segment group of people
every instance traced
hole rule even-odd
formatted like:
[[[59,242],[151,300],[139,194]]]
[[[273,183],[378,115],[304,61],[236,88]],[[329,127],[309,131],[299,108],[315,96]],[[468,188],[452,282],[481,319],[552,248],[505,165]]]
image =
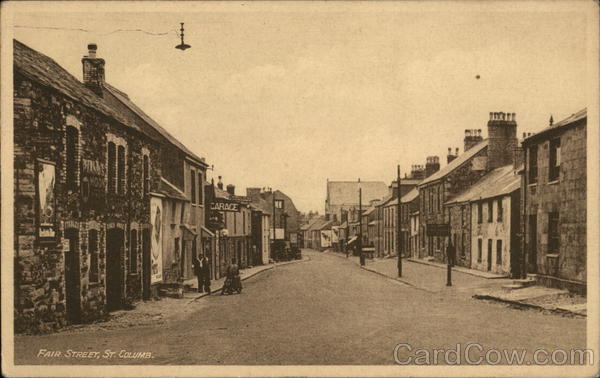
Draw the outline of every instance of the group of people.
[[[206,256],[198,257],[198,256],[193,259],[194,272],[198,280],[198,292],[211,294],[211,290],[210,286],[211,284],[210,263]],[[222,290],[230,292],[233,290],[240,292],[242,288],[239,269],[235,259],[233,259],[231,264],[228,266],[227,271],[226,281]]]

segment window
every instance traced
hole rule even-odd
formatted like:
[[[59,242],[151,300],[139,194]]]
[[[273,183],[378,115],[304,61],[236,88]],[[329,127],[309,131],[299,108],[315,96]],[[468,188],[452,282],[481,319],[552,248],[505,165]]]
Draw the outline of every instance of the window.
[[[502,240],[497,240],[496,245],[496,263],[497,265],[501,265],[502,263]]]
[[[116,193],[116,146],[113,142],[109,142],[108,145],[108,192],[114,194]]]
[[[233,231],[235,235],[237,232],[237,213],[234,212],[233,215],[234,219],[233,220],[234,231]]]
[[[174,240],[174,254],[176,258],[178,258],[180,253],[180,249],[179,251],[180,245],[180,238],[178,237],[177,236]]]
[[[550,141],[549,162],[549,181],[555,181],[559,179],[560,173],[561,156],[560,138],[558,138]]]
[[[477,262],[480,263],[482,262],[482,239],[478,239],[478,249]]]
[[[77,128],[72,126],[67,126],[66,131],[66,183],[68,188],[76,188],[77,186],[78,169],[77,164],[79,159],[78,157],[79,151],[78,144],[79,136],[79,132]]]
[[[502,222],[503,220],[503,203],[502,198],[499,198],[497,201],[497,220],[498,222]]]
[[[172,212],[172,224],[175,224],[176,222],[177,216],[176,218],[177,210],[177,203],[173,202],[172,203],[172,208],[171,206]]]
[[[90,261],[89,280],[90,283],[95,283],[99,282],[99,246],[98,244],[99,240],[98,235],[98,231],[94,229],[90,229],[88,233],[88,241],[90,257]]]
[[[198,172],[198,204],[203,205],[203,195],[204,181],[203,176],[201,172]]]
[[[130,244],[130,273],[137,273],[137,259],[138,241],[137,236],[138,238],[137,230],[133,229],[132,231],[131,229]]]
[[[275,207],[278,209],[283,209],[283,207],[284,201],[282,200],[275,200]]]
[[[491,200],[489,200],[487,204],[488,206],[487,205],[488,218],[488,222],[493,222],[493,201]]]
[[[532,146],[529,150],[529,183],[537,183],[538,169],[538,163],[537,154],[538,150],[537,146]]]
[[[191,170],[191,181],[190,179],[191,187],[191,202],[192,204],[196,204],[196,175],[194,170]]]
[[[147,195],[149,191],[150,187],[149,166],[149,156],[144,154],[143,159],[143,195]]]
[[[482,202],[480,202],[477,204],[478,212],[478,223],[482,223],[483,215],[483,206]]]
[[[441,211],[442,201],[442,188],[440,187],[438,187],[438,211]]]
[[[559,212],[549,212],[548,229],[548,253],[558,253],[560,245],[559,222]]]
[[[122,195],[125,194],[126,183],[125,178],[125,147],[120,145],[118,148],[117,165],[117,172],[118,178],[117,182],[118,186],[118,194]]]

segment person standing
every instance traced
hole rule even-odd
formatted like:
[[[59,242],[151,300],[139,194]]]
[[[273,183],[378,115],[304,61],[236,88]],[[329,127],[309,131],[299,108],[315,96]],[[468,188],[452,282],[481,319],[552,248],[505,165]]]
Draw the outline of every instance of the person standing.
[[[193,259],[194,273],[197,277],[198,289],[196,290],[200,293],[204,292],[203,291],[203,285],[202,268],[202,264],[200,259],[197,256]]]
[[[201,261],[201,271],[203,286],[204,291],[208,293],[210,296],[211,292],[210,286],[211,282],[210,266],[209,261],[206,256],[203,256],[202,260]]]

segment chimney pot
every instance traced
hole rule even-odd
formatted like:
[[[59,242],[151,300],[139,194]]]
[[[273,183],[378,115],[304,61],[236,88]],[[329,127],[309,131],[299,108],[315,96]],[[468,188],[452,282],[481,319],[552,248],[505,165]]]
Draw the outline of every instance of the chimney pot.
[[[488,119],[492,120],[493,118],[493,112],[490,112],[489,114],[490,118]]]
[[[97,46],[95,43],[91,43],[87,45],[88,51],[88,56],[91,58],[95,58],[96,56]]]
[[[456,156],[460,155],[459,154],[459,149],[457,146],[455,152],[456,150]]]

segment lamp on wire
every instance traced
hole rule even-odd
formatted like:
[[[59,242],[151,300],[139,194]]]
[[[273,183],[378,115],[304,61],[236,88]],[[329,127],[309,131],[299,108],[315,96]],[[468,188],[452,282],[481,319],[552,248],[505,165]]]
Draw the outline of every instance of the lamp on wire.
[[[184,51],[189,48],[191,48],[191,46],[187,44],[184,43],[184,23],[180,23],[181,25],[180,33],[181,43],[174,48]]]

